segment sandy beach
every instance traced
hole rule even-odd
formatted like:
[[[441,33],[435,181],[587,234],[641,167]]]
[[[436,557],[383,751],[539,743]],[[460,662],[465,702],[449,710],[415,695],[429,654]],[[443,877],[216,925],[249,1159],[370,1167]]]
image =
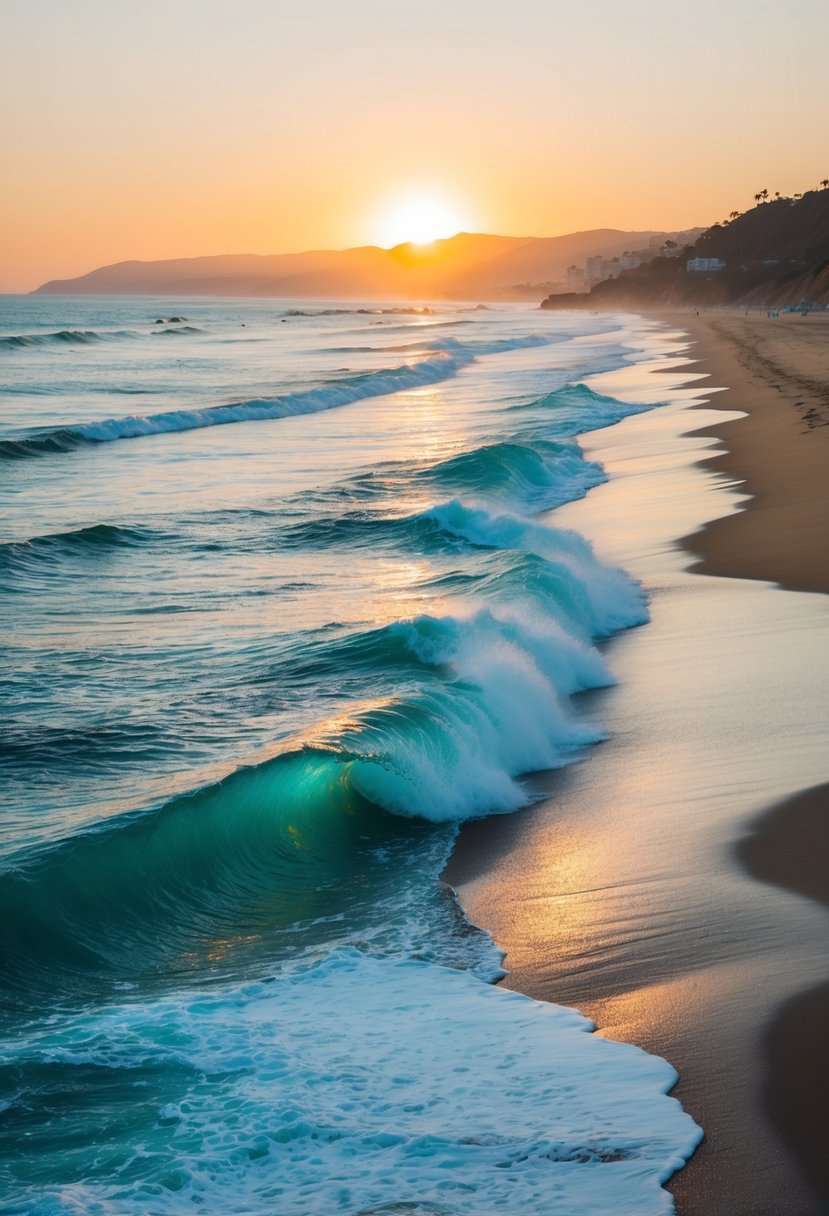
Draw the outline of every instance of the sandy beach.
[[[652,593],[652,624],[607,646],[620,687],[591,697],[588,711],[609,728],[612,737],[588,763],[549,777],[541,792],[551,795],[522,814],[465,826],[447,874],[474,921],[488,928],[507,953],[508,987],[583,1010],[607,1037],[629,1040],[672,1061],[681,1076],[675,1094],[705,1130],[705,1142],[670,1184],[680,1216],[819,1216],[829,1202],[829,1180],[823,1148],[827,1064],[820,1037],[829,1009],[826,937],[827,776],[824,733],[829,569],[825,540],[829,506],[824,480],[829,454],[829,317],[665,314],[660,320],[690,334],[692,371],[703,376],[701,428],[688,435],[692,398],[597,435],[587,454],[603,459],[612,481],[569,509],[569,521],[587,531],[602,552],[635,566]],[[632,549],[624,521],[641,521],[647,499],[652,535]],[[620,521],[615,535],[608,533],[608,514]]]
[[[691,317],[669,314],[665,318],[688,328],[696,343],[693,353],[713,384],[727,386],[720,402],[726,407],[747,411],[747,418],[715,425],[710,432],[723,440],[729,455],[717,458],[717,467],[726,469],[753,498],[747,511],[714,521],[686,543],[698,559],[700,572],[769,580],[795,590],[829,592],[829,548],[825,540],[829,523],[829,493],[825,484],[829,462],[829,314],[767,316],[724,312]]]
[[[705,368],[716,382],[730,386],[723,402],[746,411],[746,418],[711,429],[729,448],[723,463],[752,497],[746,511],[713,522],[686,541],[702,572],[772,580],[794,590],[829,592],[829,493],[826,482],[829,461],[829,315],[744,316],[724,314],[687,321]],[[825,1153],[826,1095],[829,1084],[829,1060],[819,1044],[829,1017],[829,985],[823,984],[792,999],[779,1011],[766,1038],[766,1107],[783,1140],[801,1164],[825,1204],[829,1204],[829,1163]],[[760,818],[734,851],[738,859],[755,878],[829,904],[829,785],[801,791]]]

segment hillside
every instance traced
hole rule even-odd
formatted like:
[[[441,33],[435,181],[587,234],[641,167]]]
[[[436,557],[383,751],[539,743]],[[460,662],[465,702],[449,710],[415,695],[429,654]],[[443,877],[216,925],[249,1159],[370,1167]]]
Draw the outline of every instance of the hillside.
[[[531,239],[509,248],[467,272],[455,271],[446,286],[453,294],[462,298],[472,294],[488,294],[510,286],[552,282],[564,280],[569,265],[586,260],[587,256],[615,257],[632,248],[647,244],[652,239],[661,239],[665,234],[648,231],[632,232],[614,229],[597,229],[553,237]]]
[[[613,257],[666,234],[600,229],[547,238],[517,237],[464,233],[423,246],[406,244],[387,250],[372,246],[281,255],[226,255],[153,261],[129,261],[102,267],[76,278],[50,281],[38,288],[35,294],[83,294],[218,295],[275,297],[312,297],[502,299],[519,298],[529,290],[536,300],[544,287],[564,278],[568,265],[594,255]]]
[[[762,201],[743,215],[733,211],[731,218],[708,229],[695,243],[683,249],[678,257],[658,257],[632,271],[623,272],[618,279],[601,282],[584,296],[550,296],[542,305],[547,308],[576,307],[602,308],[617,307],[739,305],[777,307],[794,306],[804,303],[818,307],[829,305],[829,186],[790,198],[777,197]],[[712,271],[688,271],[687,262],[694,258],[718,258],[725,266]]]

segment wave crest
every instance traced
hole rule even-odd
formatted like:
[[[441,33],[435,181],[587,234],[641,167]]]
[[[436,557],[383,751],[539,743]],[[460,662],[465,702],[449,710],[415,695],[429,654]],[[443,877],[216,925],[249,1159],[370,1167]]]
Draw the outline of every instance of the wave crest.
[[[86,445],[242,422],[268,420],[337,408],[362,400],[441,382],[451,378],[476,360],[476,349],[452,338],[429,346],[426,357],[408,364],[328,381],[317,387],[268,398],[255,399],[198,409],[178,410],[144,416],[134,415],[45,430],[0,441],[0,459],[16,459],[67,451]],[[538,345],[548,341],[539,334],[487,344],[478,344],[477,354],[493,353],[494,349],[509,350]],[[182,327],[170,332],[180,333],[191,328]]]
[[[20,568],[30,568],[36,564],[59,561],[64,558],[82,556],[99,556],[115,549],[141,546],[164,535],[145,527],[131,527],[109,524],[96,524],[57,533],[49,533],[14,542],[0,542],[0,571],[10,571]]]
[[[453,376],[475,358],[470,354],[438,352],[416,363],[326,382],[319,387],[271,398],[256,399],[199,409],[170,411],[146,416],[134,415],[42,431],[18,438],[0,441],[0,458],[12,459],[66,451],[86,445],[242,422],[268,420],[340,407],[364,399],[440,382]]]
[[[559,554],[535,600],[519,596],[520,561],[508,561],[500,574],[503,602],[459,616],[423,616],[343,641],[327,659],[343,672],[358,665],[398,690],[310,737],[308,743],[150,811],[100,825],[33,857],[8,859],[0,876],[0,927],[7,980],[30,982],[33,959],[47,960],[63,974],[159,965],[215,933],[253,932],[295,916],[299,899],[308,918],[331,907],[326,893],[381,863],[374,852],[418,819],[435,825],[515,809],[529,801],[521,774],[567,764],[579,750],[602,736],[573,718],[567,705],[573,693],[612,682],[603,659],[589,643],[589,633],[610,627],[605,598],[611,586],[586,543],[564,532],[544,544]],[[520,523],[449,505],[444,509],[454,528],[515,534]],[[641,593],[617,571],[616,628],[643,618]],[[534,570],[542,559],[530,554],[522,559]],[[547,528],[531,536],[537,549]]]
[[[535,510],[548,509],[582,496],[592,487],[607,479],[599,464],[585,460],[577,443],[538,441],[532,444],[513,440],[485,446],[462,453],[435,466],[422,475],[425,480],[449,487],[456,491],[486,498],[501,498]]]
[[[5,350],[9,351],[34,347],[43,347],[67,345],[88,345],[99,342],[137,336],[133,331],[109,331],[103,332],[88,330],[61,330],[56,332],[12,335],[0,335],[0,351]]]

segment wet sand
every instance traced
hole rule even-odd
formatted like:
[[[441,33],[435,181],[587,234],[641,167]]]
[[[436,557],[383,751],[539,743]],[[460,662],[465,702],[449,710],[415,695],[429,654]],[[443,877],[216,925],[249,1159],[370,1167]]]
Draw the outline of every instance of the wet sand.
[[[829,592],[829,314],[787,315],[776,318],[721,312],[697,318],[666,314],[665,319],[685,326],[697,343],[692,353],[715,384],[728,386],[718,404],[748,412],[746,419],[715,425],[710,431],[724,441],[729,453],[720,462],[753,498],[747,511],[712,522],[686,542],[701,572],[767,580],[795,590]]]
[[[826,1029],[829,1024],[829,983],[790,999],[777,1014],[766,1038],[766,1107],[782,1139],[801,1163],[817,1192],[829,1210],[829,1155],[825,1146],[829,1118],[829,1056],[825,1044]],[[798,793],[756,822],[751,833],[738,843],[736,853],[739,860],[756,879],[791,890],[829,906],[829,784]]]
[[[584,711],[608,727],[612,737],[584,763],[537,781],[544,799],[520,815],[465,826],[447,873],[473,920],[489,929],[507,953],[508,987],[586,1011],[605,1036],[626,1040],[669,1058],[681,1075],[675,1094],[707,1132],[702,1148],[670,1184],[680,1216],[819,1216],[829,1204],[825,1153],[827,1070],[820,1034],[829,1010],[825,912],[827,859],[825,720],[829,612],[822,592],[827,591],[825,471],[829,466],[827,319],[723,316],[663,318],[692,332],[694,373],[710,374],[714,405],[749,416],[695,414],[675,391],[677,403],[588,438],[586,454],[604,460],[612,481],[555,518],[590,535],[601,554],[634,570],[652,593],[652,624],[614,639],[606,649],[620,686],[584,699]],[[673,539],[689,532],[694,568],[710,577],[689,573]],[[734,488],[756,496],[738,512]],[[788,592],[746,578],[774,580]]]
[[[746,316],[725,312],[683,321],[697,343],[694,353],[702,356],[701,368],[730,389],[721,402],[746,411],[748,417],[710,428],[729,448],[723,463],[752,497],[746,511],[711,522],[686,542],[701,572],[772,580],[794,590],[829,592],[829,315]],[[777,1014],[765,1039],[765,1103],[768,1115],[829,1210],[829,1159],[825,1144],[829,1120],[829,1055],[822,1044],[829,1021],[829,984],[824,984],[790,999]],[[829,785],[799,792],[760,818],[734,853],[751,875],[829,905]]]

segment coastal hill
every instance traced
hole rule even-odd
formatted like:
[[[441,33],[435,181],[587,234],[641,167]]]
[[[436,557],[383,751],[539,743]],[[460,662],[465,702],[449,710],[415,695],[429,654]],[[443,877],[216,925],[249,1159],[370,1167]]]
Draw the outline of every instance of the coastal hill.
[[[742,214],[734,210],[728,218],[705,231],[695,243],[683,247],[675,246],[637,267],[596,284],[588,294],[558,293],[544,300],[542,308],[742,305],[778,308],[803,304],[817,306],[829,305],[829,178],[819,188],[792,197],[770,196],[766,189],[755,195],[756,206]]]
[[[184,296],[203,295],[262,297],[301,297],[505,299],[534,299],[564,280],[569,265],[594,255],[613,259],[629,249],[659,244],[673,234],[647,231],[629,232],[613,229],[598,229],[545,238],[517,237],[464,233],[426,245],[403,244],[387,250],[375,246],[274,255],[224,255],[153,261],[128,261],[102,267],[76,278],[50,281],[37,288],[35,294],[139,294]]]

